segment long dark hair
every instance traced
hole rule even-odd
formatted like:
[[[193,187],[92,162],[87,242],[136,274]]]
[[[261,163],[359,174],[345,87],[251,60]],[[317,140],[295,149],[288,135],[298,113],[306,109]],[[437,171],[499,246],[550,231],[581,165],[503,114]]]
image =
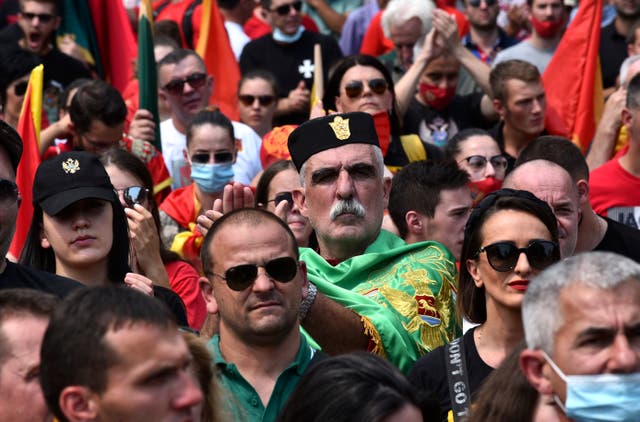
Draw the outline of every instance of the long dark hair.
[[[269,189],[271,182],[276,175],[283,171],[290,169],[297,171],[292,161],[290,160],[278,160],[270,165],[267,169],[265,169],[260,177],[256,187],[255,196],[255,207],[259,206],[266,207],[267,201],[268,201]]]

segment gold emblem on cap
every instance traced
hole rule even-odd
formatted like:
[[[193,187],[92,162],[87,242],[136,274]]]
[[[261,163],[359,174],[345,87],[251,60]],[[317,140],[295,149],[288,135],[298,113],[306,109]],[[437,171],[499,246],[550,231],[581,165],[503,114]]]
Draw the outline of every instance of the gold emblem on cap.
[[[62,167],[65,173],[69,174],[69,173],[73,174],[80,170],[80,166],[78,160],[76,159],[69,158],[63,162],[62,163]]]
[[[344,119],[340,116],[336,116],[333,121],[328,123],[334,132],[338,140],[344,140],[348,139],[351,135],[349,125],[349,119]]]

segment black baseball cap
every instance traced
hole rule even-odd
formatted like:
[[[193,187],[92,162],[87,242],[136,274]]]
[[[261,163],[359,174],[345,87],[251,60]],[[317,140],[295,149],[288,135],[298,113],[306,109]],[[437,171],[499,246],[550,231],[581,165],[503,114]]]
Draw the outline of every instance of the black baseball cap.
[[[19,134],[8,124],[4,121],[0,119],[0,145],[6,150],[15,172],[19,164],[23,149],[23,143]]]
[[[54,216],[70,205],[83,199],[100,199],[112,202],[119,202],[106,171],[96,155],[82,151],[74,151],[63,153],[41,163],[37,170],[33,186],[33,205],[39,205],[49,215]]]

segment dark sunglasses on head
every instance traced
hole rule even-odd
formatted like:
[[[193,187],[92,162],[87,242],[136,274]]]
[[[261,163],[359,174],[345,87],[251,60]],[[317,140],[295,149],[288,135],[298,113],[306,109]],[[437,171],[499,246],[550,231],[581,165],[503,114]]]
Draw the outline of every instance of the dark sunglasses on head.
[[[230,152],[216,152],[212,154],[214,158],[214,163],[227,163],[233,161],[233,154]],[[192,163],[201,164],[205,164],[209,163],[210,159],[211,153],[197,153],[193,155],[192,154],[191,159]]]
[[[557,243],[551,241],[541,240],[534,240],[525,248],[519,248],[511,242],[497,242],[480,248],[476,255],[477,257],[481,252],[486,252],[487,259],[491,267],[498,272],[506,272],[511,271],[515,268],[521,253],[525,253],[528,261],[532,268],[539,270],[543,270],[560,259],[559,247]]]
[[[23,17],[27,19],[25,20],[31,21],[35,18],[37,17],[40,22],[45,24],[50,22],[54,17],[54,15],[50,14],[40,14],[36,13],[20,12]]]
[[[350,98],[356,98],[363,94],[364,88],[364,81],[350,81],[345,87],[345,91],[346,95]],[[375,78],[367,81],[366,82],[370,90],[376,94],[380,95],[384,93],[388,86],[386,80],[382,78]]]
[[[22,96],[25,94],[28,87],[28,81],[20,81],[14,85],[14,94],[17,96]]]
[[[285,16],[289,14],[291,8],[295,9],[296,12],[300,12],[302,7],[302,2],[300,1],[296,1],[296,2],[288,4],[282,5],[271,10],[271,11],[276,13],[281,16]]]
[[[266,202],[274,202],[275,206],[279,204],[283,201],[287,201],[291,209],[293,206],[293,201],[292,192],[282,192],[277,195],[272,199],[271,199]]]
[[[118,195],[122,192],[124,202],[128,207],[133,208],[134,204],[142,204],[148,200],[149,190],[143,187],[139,186],[133,186],[122,189],[113,189]]]
[[[503,155],[499,155],[493,156],[489,158],[479,155],[474,155],[465,158],[462,160],[467,162],[470,167],[474,170],[478,171],[484,169],[486,166],[487,162],[490,162],[493,167],[497,170],[501,170],[506,169],[507,165],[507,159]]]
[[[164,90],[173,95],[178,95],[183,93],[185,83],[187,83],[194,89],[198,89],[205,85],[207,78],[207,74],[203,73],[194,73],[189,75],[183,79],[176,79],[172,80],[166,84],[163,88]]]
[[[295,277],[298,267],[297,261],[291,257],[280,257],[267,262],[262,265],[252,264],[245,264],[232,267],[227,270],[224,275],[209,272],[209,274],[219,277],[226,281],[229,288],[235,291],[242,291],[248,288],[255,280],[258,274],[258,267],[263,267],[270,278],[278,282],[284,283],[289,282]]]
[[[468,0],[468,4],[473,7],[476,8],[480,6],[482,1],[484,1],[487,7],[495,6],[493,5],[497,4],[497,1],[499,0]]]
[[[8,200],[15,201],[19,198],[19,193],[18,186],[13,182],[9,180],[3,179],[0,178],[0,200]]]
[[[257,96],[251,95],[239,95],[239,99],[241,103],[245,106],[252,106],[257,98],[260,106],[266,107],[273,103],[276,97],[269,95],[261,95]]]

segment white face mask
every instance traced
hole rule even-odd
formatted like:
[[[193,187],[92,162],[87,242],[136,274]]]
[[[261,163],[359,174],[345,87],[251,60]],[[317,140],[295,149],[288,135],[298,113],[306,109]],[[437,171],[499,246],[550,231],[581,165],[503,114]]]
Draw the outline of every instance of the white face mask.
[[[554,393],[554,399],[558,405],[568,417],[577,422],[600,422],[604,421],[627,422],[635,422],[640,421],[640,372],[623,374],[566,375],[545,352],[541,351],[546,361],[557,374],[566,384],[566,400],[564,405]]]

